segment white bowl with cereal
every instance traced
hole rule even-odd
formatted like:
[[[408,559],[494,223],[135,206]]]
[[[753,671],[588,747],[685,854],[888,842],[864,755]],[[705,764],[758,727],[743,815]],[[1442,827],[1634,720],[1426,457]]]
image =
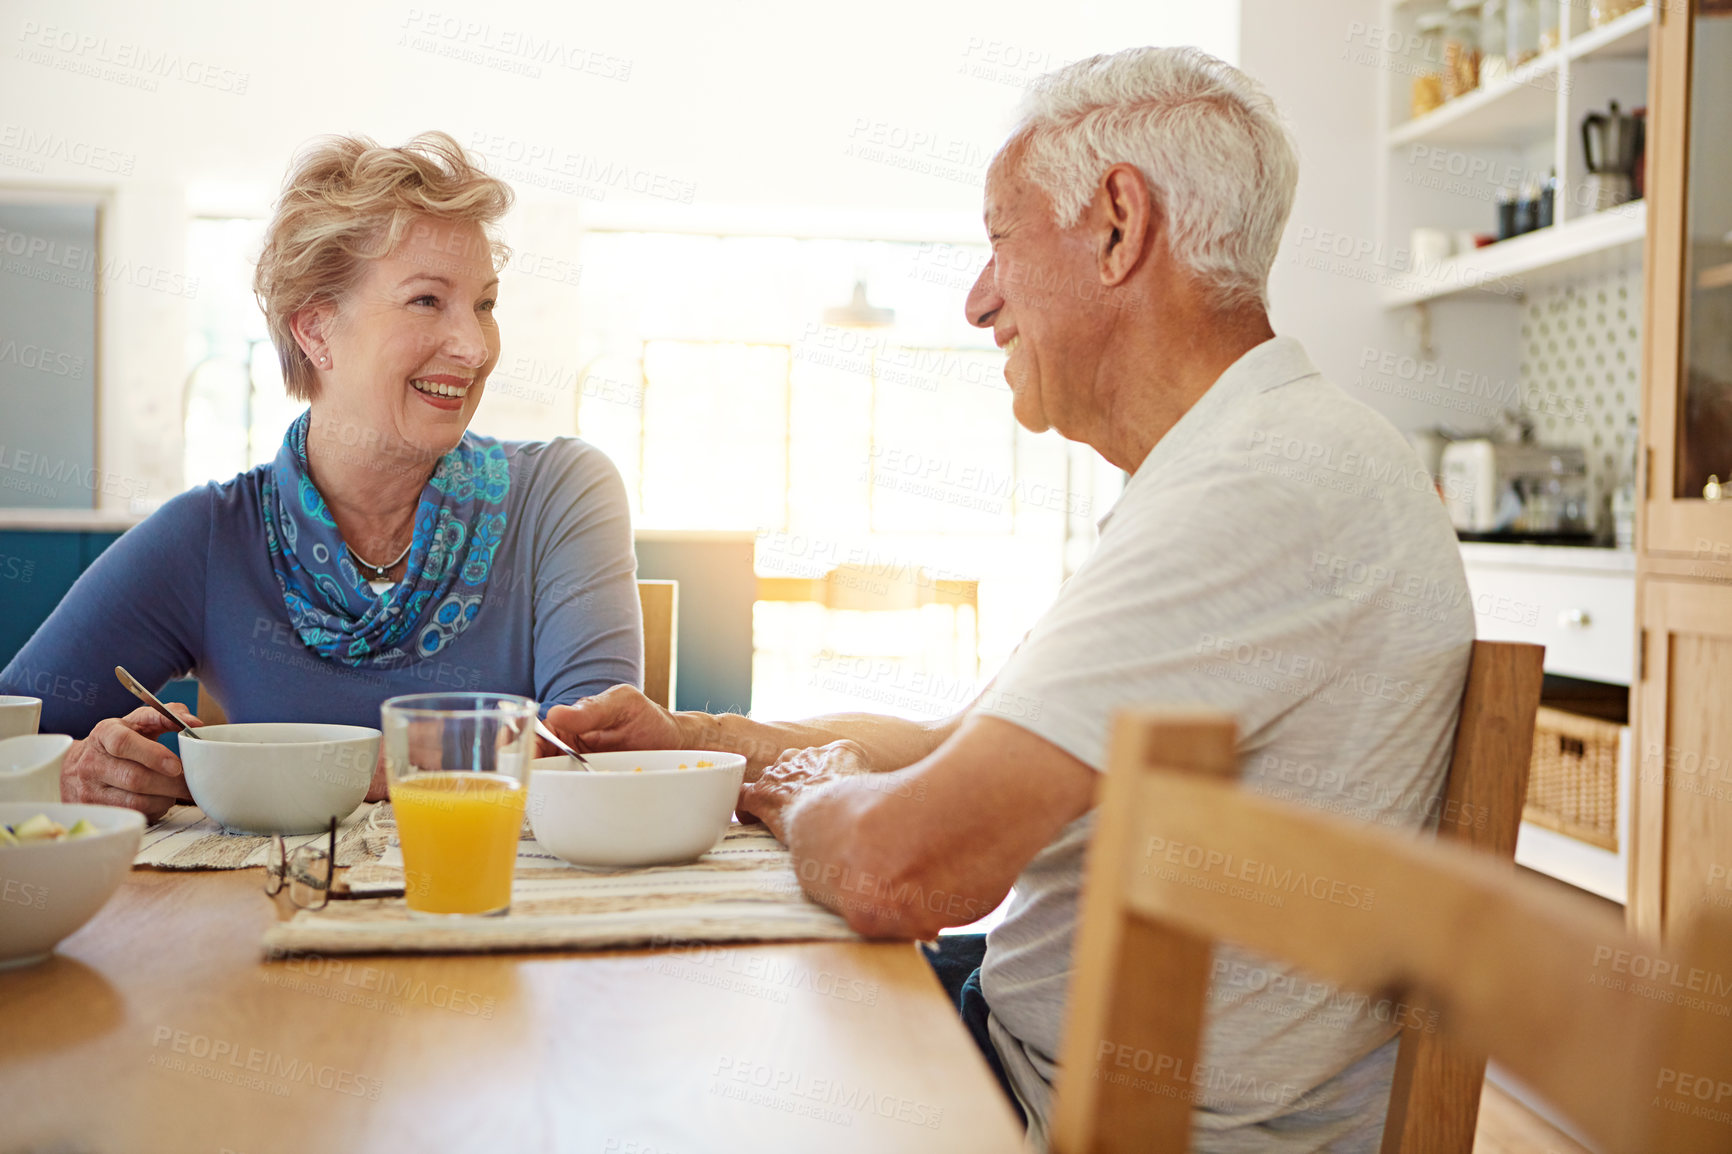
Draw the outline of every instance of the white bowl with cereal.
[[[532,763],[527,808],[536,840],[550,852],[573,865],[604,868],[624,868],[692,861],[713,847],[727,829],[742,782],[747,759],[735,754],[710,751],[674,750],[585,754],[594,772],[584,772],[564,756],[539,758]]]

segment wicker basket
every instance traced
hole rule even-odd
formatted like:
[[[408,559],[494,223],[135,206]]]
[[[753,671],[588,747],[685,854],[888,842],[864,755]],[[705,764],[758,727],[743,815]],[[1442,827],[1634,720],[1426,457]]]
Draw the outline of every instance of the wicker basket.
[[[1617,724],[1541,706],[1537,711],[1535,737],[1523,820],[1607,850],[1617,852],[1618,759],[1621,727]]]

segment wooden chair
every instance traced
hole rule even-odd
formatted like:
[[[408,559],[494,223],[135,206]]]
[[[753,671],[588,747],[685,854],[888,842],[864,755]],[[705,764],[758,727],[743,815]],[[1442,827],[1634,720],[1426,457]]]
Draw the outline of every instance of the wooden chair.
[[[1544,648],[1537,645],[1476,641],[1472,648],[1438,826],[1438,839],[1456,842],[1512,863],[1526,796],[1538,706],[1542,689]],[[1381,1154],[1472,1154],[1486,1063],[1485,1055],[1464,1048],[1460,1042],[1436,1033],[1407,1032],[1402,1035]]]
[[[1453,751],[1439,811],[1438,836],[1507,861],[1514,859],[1533,746],[1533,719],[1538,708],[1544,651],[1540,646],[1476,641],[1470,655]],[[1473,1149],[1485,1059],[1453,1037],[1409,1031],[1402,1037],[1384,1137],[1384,1154],[1468,1154]],[[1163,1014],[1159,992],[1175,977],[1165,971],[1167,962],[1147,962],[1170,948],[1193,950],[1193,939],[1179,940],[1156,927],[1133,927],[1117,949],[1130,950],[1147,935],[1147,947],[1136,951],[1141,964],[1158,967],[1137,978],[1148,998],[1128,988],[1111,996],[1134,1000],[1112,1007],[1112,1022],[1126,1015]],[[1083,1010],[1081,983],[1072,992],[1072,1025]],[[1092,910],[1093,864],[1090,887],[1084,898],[1084,925]],[[1225,755],[1228,768],[1233,764],[1230,741],[1224,753],[1212,746],[1210,755]],[[1189,963],[1174,954],[1173,963],[1186,970]],[[1202,958],[1206,966],[1210,955],[1204,943]],[[1083,958],[1081,935],[1076,958]]]
[[[1590,898],[1566,895],[1455,839],[1425,839],[1260,798],[1235,786],[1235,737],[1231,719],[1219,714],[1138,713],[1120,716],[1092,844],[1052,1126],[1053,1151],[1187,1150],[1213,940],[1228,940],[1281,959],[1343,989],[1441,1010],[1441,1034],[1470,1054],[1490,1053],[1608,1152],[1692,1154],[1732,1149],[1732,922],[1703,924],[1681,955],[1637,939]],[[1243,890],[1270,887],[1259,879],[1221,893],[1207,885],[1217,854],[1340,884],[1344,889],[1282,891],[1282,902],[1247,900]],[[1152,838],[1208,848],[1199,865],[1154,863],[1146,851]],[[1401,1049],[1431,1035],[1408,1029]]]
[[[775,602],[811,602],[832,610],[879,612],[906,611],[932,605],[950,606],[953,650],[960,644],[960,612],[966,607],[971,624],[970,656],[976,676],[979,672],[979,581],[934,578],[924,569],[843,565],[832,569],[821,578],[758,576],[756,600]]]
[[[639,580],[637,586],[642,612],[645,644],[644,690],[647,697],[666,708],[672,709],[676,687],[677,649],[678,582]],[[227,719],[221,706],[201,682],[198,689],[197,716],[207,724],[221,724]]]
[[[678,582],[641,580],[637,584],[642,611],[644,638],[644,693],[653,701],[667,709],[674,709],[677,668]]]

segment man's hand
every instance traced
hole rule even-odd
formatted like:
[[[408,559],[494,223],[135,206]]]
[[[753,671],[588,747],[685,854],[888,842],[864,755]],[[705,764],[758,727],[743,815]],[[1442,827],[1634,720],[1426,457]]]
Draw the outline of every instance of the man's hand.
[[[562,705],[551,708],[546,719],[548,726],[564,740],[580,751],[661,750],[686,748],[681,727],[675,715],[651,701],[637,688],[622,683],[569,706]]]
[[[61,771],[62,801],[114,805],[139,810],[152,822],[165,814],[174,804],[191,801],[180,759],[154,740],[174,727],[151,707],[142,707],[121,718],[109,718],[98,723],[85,740],[73,742],[64,759]],[[185,706],[171,702],[169,706],[191,726],[203,725]]]
[[[779,839],[784,840],[785,818],[790,808],[800,796],[839,778],[871,772],[862,749],[852,741],[839,740],[820,747],[790,750],[742,786],[736,809],[743,816],[749,815],[763,822]]]
[[[859,764],[844,754],[813,750],[805,771],[789,768],[791,798],[777,794],[777,782],[757,787],[767,799],[758,809],[780,819],[777,835],[791,850],[802,887],[813,899],[844,916],[852,928],[872,938],[932,938],[942,927],[969,923],[986,915],[1003,899],[1024,867],[1070,823],[1092,808],[1099,773],[1066,751],[1008,721],[988,716],[971,717],[932,755],[908,768],[867,775],[842,772]]]

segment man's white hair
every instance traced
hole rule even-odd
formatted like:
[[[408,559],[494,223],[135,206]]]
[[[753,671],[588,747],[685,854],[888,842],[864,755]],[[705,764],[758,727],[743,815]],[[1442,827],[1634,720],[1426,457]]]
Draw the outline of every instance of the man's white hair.
[[[1172,256],[1213,288],[1222,307],[1267,303],[1267,281],[1292,204],[1299,169],[1294,141],[1266,91],[1243,72],[1197,49],[1145,47],[1082,59],[1042,78],[1030,90],[1001,156],[1020,154],[1021,172],[1050,196],[1059,228],[1072,227],[1094,196],[1101,176],[1115,163],[1133,163],[1144,176],[1153,199],[1166,216]]]

